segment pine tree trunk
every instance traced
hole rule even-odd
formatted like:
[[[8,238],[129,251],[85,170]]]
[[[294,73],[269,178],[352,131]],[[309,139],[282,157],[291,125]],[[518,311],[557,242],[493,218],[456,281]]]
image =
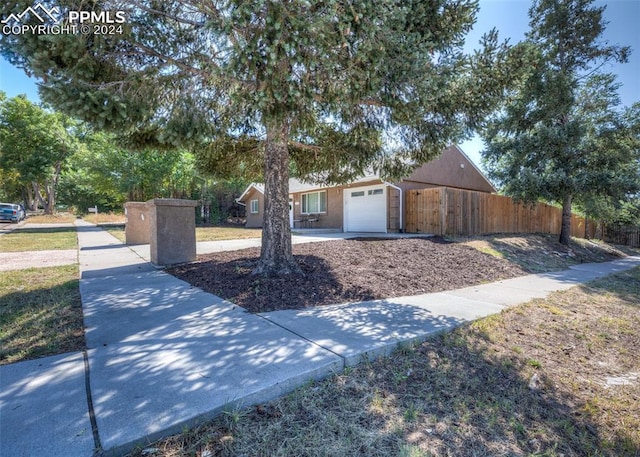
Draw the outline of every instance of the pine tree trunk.
[[[292,256],[291,233],[289,218],[289,155],[287,142],[288,136],[288,126],[286,121],[266,122],[267,136],[265,145],[264,178],[265,185],[261,255],[258,265],[252,273],[257,275],[276,276],[295,274],[303,274]]]
[[[572,199],[572,195],[569,194],[564,197],[563,201],[562,212],[562,222],[559,242],[564,245],[569,245],[570,241],[571,231],[571,219]]]

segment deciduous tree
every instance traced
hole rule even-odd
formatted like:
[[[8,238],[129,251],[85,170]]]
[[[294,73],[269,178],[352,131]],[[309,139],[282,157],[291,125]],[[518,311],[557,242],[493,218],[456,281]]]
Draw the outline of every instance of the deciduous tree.
[[[79,144],[73,133],[76,124],[69,118],[58,113],[48,111],[32,103],[24,96],[0,100],[0,168],[6,176],[10,175],[22,188],[28,208],[36,209],[39,203],[48,214],[55,210],[57,184],[65,159],[75,152]]]

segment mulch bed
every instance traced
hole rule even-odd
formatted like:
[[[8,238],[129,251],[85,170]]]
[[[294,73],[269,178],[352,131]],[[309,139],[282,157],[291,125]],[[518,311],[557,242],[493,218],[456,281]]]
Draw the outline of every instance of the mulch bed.
[[[510,262],[478,251],[470,247],[446,241],[441,237],[392,239],[364,238],[293,245],[293,254],[305,275],[280,278],[269,278],[252,275],[260,255],[259,248],[202,255],[193,263],[168,269],[169,273],[197,287],[226,299],[252,312],[261,312],[285,309],[299,309],[316,306],[420,294],[454,289],[524,275],[528,272]]]

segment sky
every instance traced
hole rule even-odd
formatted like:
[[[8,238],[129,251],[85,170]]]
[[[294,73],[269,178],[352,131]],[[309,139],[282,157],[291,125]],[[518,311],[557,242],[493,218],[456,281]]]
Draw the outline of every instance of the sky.
[[[623,103],[628,106],[640,99],[640,33],[638,29],[640,22],[640,0],[596,0],[595,6],[607,5],[604,16],[608,24],[602,38],[612,44],[632,47],[632,54],[627,64],[611,64],[603,70],[618,74],[618,81],[623,84],[619,92]],[[472,50],[477,44],[481,36],[493,28],[497,28],[501,41],[508,38],[513,45],[523,39],[528,29],[528,10],[531,5],[530,0],[480,0],[480,10],[477,17],[477,21],[467,39],[467,50]],[[0,90],[5,92],[10,97],[20,94],[26,94],[31,101],[39,102],[36,81],[27,77],[23,71],[12,66],[0,57]],[[483,147],[482,141],[477,136],[459,145],[477,165],[481,166],[481,151]]]

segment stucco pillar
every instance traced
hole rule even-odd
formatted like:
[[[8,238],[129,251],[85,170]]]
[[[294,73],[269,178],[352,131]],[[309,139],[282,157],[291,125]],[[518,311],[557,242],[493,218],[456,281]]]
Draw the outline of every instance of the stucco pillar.
[[[149,205],[150,233],[150,254],[152,263],[158,265],[170,265],[194,261],[196,256],[195,220],[195,208],[199,202],[192,200],[170,199],[155,199],[145,202]]]
[[[127,202],[124,206],[126,219],[125,230],[125,241],[127,245],[150,244],[150,223],[149,206],[147,202]]]

